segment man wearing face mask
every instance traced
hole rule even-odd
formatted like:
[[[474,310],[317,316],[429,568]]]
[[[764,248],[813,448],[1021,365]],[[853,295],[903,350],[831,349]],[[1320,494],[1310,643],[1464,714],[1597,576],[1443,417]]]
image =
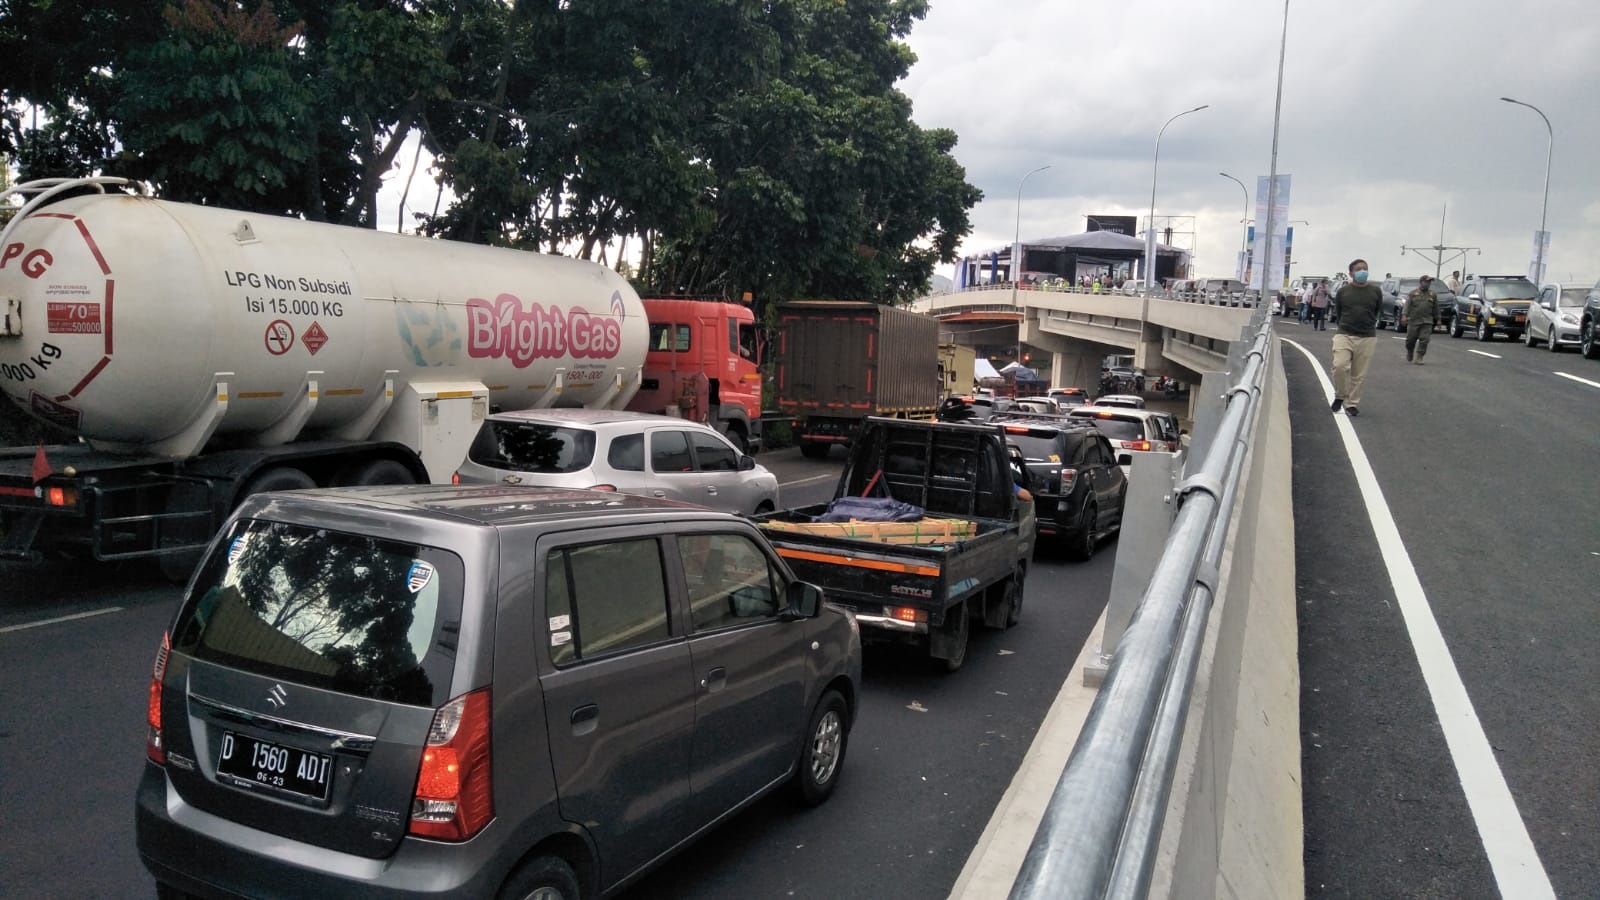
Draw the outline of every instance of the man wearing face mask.
[[[1378,285],[1369,283],[1368,263],[1357,258],[1348,265],[1352,281],[1340,289],[1335,299],[1339,310],[1338,331],[1333,339],[1333,380],[1335,396],[1330,409],[1336,413],[1343,408],[1351,417],[1358,416],[1361,391],[1376,345],[1376,326],[1382,301],[1382,292]]]

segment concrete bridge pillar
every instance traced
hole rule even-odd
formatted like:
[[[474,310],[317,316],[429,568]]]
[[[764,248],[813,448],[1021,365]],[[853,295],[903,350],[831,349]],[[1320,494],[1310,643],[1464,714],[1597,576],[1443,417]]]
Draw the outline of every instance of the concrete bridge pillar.
[[[1101,365],[1104,355],[1098,345],[1080,344],[1080,349],[1064,352],[1052,352],[1051,387],[1077,387],[1087,391],[1092,396],[1099,392]]]

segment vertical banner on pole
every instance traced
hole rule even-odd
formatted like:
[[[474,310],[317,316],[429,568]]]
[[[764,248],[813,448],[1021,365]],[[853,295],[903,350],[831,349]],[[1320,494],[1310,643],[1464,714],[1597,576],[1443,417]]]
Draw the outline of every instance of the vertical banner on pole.
[[[1541,286],[1544,282],[1544,274],[1548,267],[1550,240],[1550,231],[1536,231],[1534,236],[1533,251],[1529,265],[1529,279],[1537,286]]]
[[[1281,174],[1276,177],[1276,203],[1272,209],[1273,235],[1267,236],[1262,228],[1254,230],[1254,264],[1250,284],[1253,289],[1266,291],[1281,290],[1285,285],[1285,270],[1290,187],[1291,175]],[[1259,176],[1256,197],[1256,221],[1264,225],[1267,218],[1267,205],[1272,194],[1268,176]]]

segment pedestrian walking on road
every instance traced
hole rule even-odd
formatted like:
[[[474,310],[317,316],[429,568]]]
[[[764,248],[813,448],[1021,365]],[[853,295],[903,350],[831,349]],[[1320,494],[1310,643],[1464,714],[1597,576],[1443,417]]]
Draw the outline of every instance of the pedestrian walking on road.
[[[1361,258],[1350,262],[1349,271],[1352,281],[1339,290],[1335,298],[1339,311],[1338,330],[1333,339],[1333,380],[1335,396],[1330,408],[1334,413],[1344,409],[1351,417],[1358,416],[1362,387],[1376,347],[1376,326],[1382,301],[1382,292],[1378,285],[1369,283],[1368,263]]]
[[[1326,318],[1331,298],[1326,282],[1319,282],[1312,294],[1311,305],[1312,322],[1314,331],[1326,331]]]
[[[1417,288],[1409,294],[1401,318],[1408,322],[1405,344],[1407,361],[1421,365],[1427,350],[1434,324],[1437,297],[1431,286],[1432,276],[1423,275]]]
[[[1312,292],[1312,288],[1310,282],[1306,282],[1298,292],[1298,322],[1303,325],[1310,319],[1310,307]]]

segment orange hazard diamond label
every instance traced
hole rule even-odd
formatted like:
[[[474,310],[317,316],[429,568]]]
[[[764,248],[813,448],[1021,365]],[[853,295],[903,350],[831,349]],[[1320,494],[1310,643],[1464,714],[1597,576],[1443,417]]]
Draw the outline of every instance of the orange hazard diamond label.
[[[313,322],[301,336],[301,341],[311,354],[315,355],[329,340],[329,336],[318,322]]]

